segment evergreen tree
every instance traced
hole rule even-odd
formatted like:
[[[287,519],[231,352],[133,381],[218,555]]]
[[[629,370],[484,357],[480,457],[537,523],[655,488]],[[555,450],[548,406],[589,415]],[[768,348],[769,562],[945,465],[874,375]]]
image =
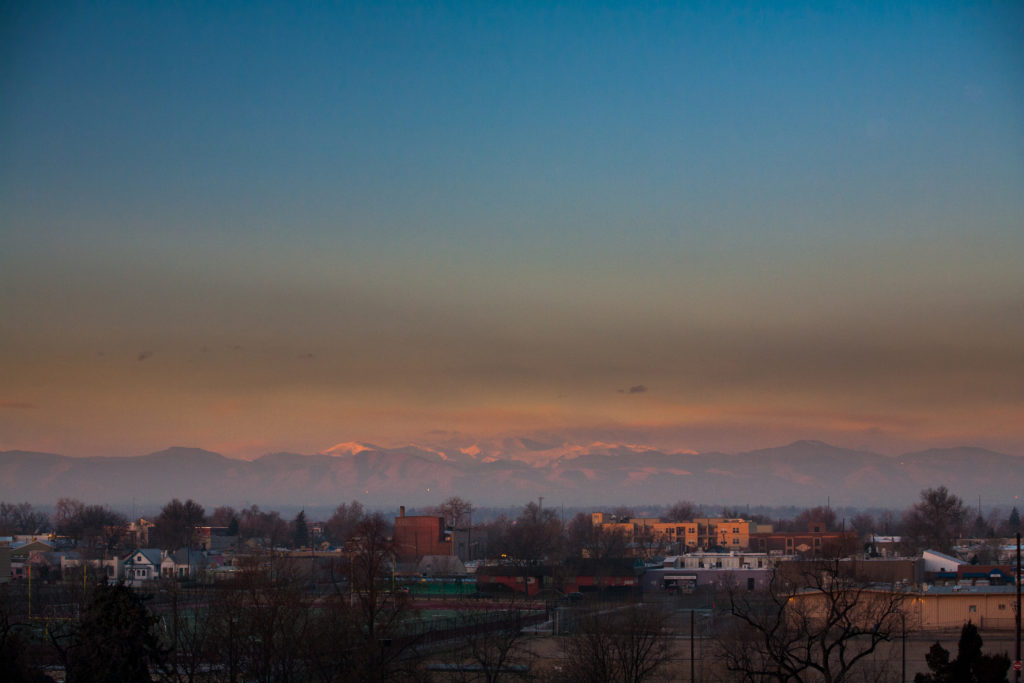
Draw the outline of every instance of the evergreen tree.
[[[73,636],[67,663],[67,680],[71,683],[151,682],[150,667],[162,664],[166,653],[160,645],[155,629],[156,619],[149,613],[139,595],[121,583],[114,585],[99,584]]]
[[[963,626],[958,645],[958,654],[956,659],[950,661],[948,652],[937,641],[930,649],[926,659],[931,674],[919,673],[914,678],[915,683],[1006,683],[1010,662],[1007,654],[987,655],[982,654],[983,641],[977,628],[971,621]]]
[[[7,593],[5,589],[0,595],[0,654],[0,670],[3,676],[3,680],[12,683],[52,683],[52,679],[45,674],[32,659],[28,643],[19,630],[24,627],[11,623],[8,612]]]
[[[1013,507],[1008,519],[1008,524],[1010,532],[1014,534],[1021,532],[1021,522],[1020,515],[1017,508]]]
[[[292,533],[293,545],[296,547],[303,547],[309,545],[309,530],[304,511],[301,509],[292,523]]]

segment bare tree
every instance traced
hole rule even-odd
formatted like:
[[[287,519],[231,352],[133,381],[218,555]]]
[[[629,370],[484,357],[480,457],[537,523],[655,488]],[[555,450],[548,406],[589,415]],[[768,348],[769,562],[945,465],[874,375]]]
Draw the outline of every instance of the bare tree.
[[[320,607],[313,609],[312,597],[305,592],[302,579],[292,564],[275,560],[269,556],[254,556],[239,564],[239,570],[232,580],[191,599],[174,591],[163,615],[167,638],[173,649],[173,666],[167,679],[174,681],[221,681],[235,683],[240,680],[269,681],[320,680],[310,674],[313,644],[328,632],[338,648],[342,646],[341,632],[333,629],[325,630],[318,620],[326,610]]]
[[[87,556],[98,557],[112,552],[116,549],[127,532],[128,521],[125,515],[100,505],[86,505],[76,499],[62,498],[58,501],[55,518],[57,533],[76,540]]]
[[[913,550],[930,549],[947,552],[951,550],[954,539],[960,534],[966,518],[966,513],[962,500],[949,492],[945,485],[935,489],[922,490],[920,501],[911,507],[904,515],[905,541]]]
[[[237,514],[233,507],[229,506],[217,506],[214,510],[210,517],[210,523],[214,526],[226,527],[231,525],[232,521],[237,519]]]
[[[405,593],[397,590],[393,579],[394,565],[394,544],[390,534],[390,526],[381,514],[376,513],[366,517],[356,525],[351,542],[353,549],[351,560],[351,595],[353,611],[351,620],[358,632],[360,644],[353,667],[360,681],[390,681],[403,667],[413,661],[406,656],[416,643],[411,639],[398,636],[411,611],[410,597]]]
[[[538,503],[530,502],[525,506],[517,519],[508,526],[501,542],[504,549],[501,551],[514,561],[523,564],[531,564],[539,561],[552,559],[558,556],[562,549],[562,524],[555,509],[550,508],[546,509],[541,508]]]
[[[636,530],[633,536],[633,541],[636,555],[648,560],[657,556],[664,554],[669,544],[666,536],[662,533],[658,532],[651,526],[645,525]]]
[[[281,518],[278,511],[262,512],[256,504],[247,509],[241,511],[239,522],[239,534],[244,537],[262,540],[268,547],[275,547],[282,544],[289,536],[289,524]]]
[[[343,546],[349,540],[358,524],[365,516],[363,505],[358,500],[354,500],[350,503],[340,503],[324,526],[324,532],[328,540],[335,546]]]
[[[598,525],[594,525],[590,515],[581,512],[574,516],[567,526],[566,531],[568,556],[579,558],[585,557],[596,559],[603,559],[615,557],[625,557],[627,553],[627,538],[621,529],[604,528]]]
[[[205,517],[205,511],[202,505],[190,499],[183,503],[175,498],[164,506],[155,521],[155,526],[151,533],[151,542],[155,542],[158,547],[170,551],[193,546],[196,527],[203,524]]]
[[[441,505],[437,506],[434,510],[438,516],[444,517],[446,525],[453,529],[465,529],[473,510],[473,506],[471,502],[456,496],[453,496],[444,501]]]
[[[865,665],[866,659],[882,643],[901,633],[907,626],[903,610],[905,594],[870,588],[842,572],[839,559],[813,563],[800,573],[796,583],[784,582],[780,573],[776,572],[766,592],[754,592],[732,589],[729,594],[732,622],[721,635],[719,643],[720,655],[726,667],[737,679],[753,682],[818,680],[830,683],[849,680],[852,672]]]
[[[529,611],[523,609],[525,596],[513,593],[502,602],[491,602],[484,608],[473,605],[462,605],[456,629],[459,645],[446,656],[452,669],[457,671],[461,665],[472,670],[472,675],[467,677],[456,675],[451,678],[458,680],[482,680],[491,683],[526,674],[529,664],[534,656],[526,645],[527,637],[523,630],[524,618]]]
[[[636,603],[618,606],[613,609],[593,609],[580,616],[578,632],[562,639],[560,646],[567,660],[563,678],[568,681],[622,681],[634,683],[652,679],[672,660],[674,641],[668,628],[669,613],[656,605]]]
[[[0,502],[0,535],[27,534],[39,534],[49,527],[49,517],[44,513],[33,510],[32,504],[25,502],[19,504]]]
[[[868,513],[859,513],[853,517],[850,523],[851,527],[855,530],[862,539],[875,531],[876,524],[872,515]]]
[[[828,507],[819,506],[817,507],[805,509],[796,516],[793,521],[793,528],[797,531],[806,531],[812,523],[817,523],[821,525],[821,531],[836,529],[836,516],[835,511]]]
[[[690,521],[699,516],[699,512],[697,506],[690,501],[679,501],[672,506],[662,515],[661,520],[668,522],[683,522]]]

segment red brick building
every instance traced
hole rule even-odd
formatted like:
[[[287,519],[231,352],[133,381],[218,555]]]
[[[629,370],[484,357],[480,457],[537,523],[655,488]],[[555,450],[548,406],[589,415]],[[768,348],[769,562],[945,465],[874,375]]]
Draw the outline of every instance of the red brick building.
[[[405,516],[405,506],[401,506],[399,517],[395,519],[393,536],[396,558],[399,562],[418,562],[424,555],[452,555],[451,536],[446,532],[444,518],[439,516]]]
[[[749,537],[749,546],[751,551],[788,555],[815,556],[844,556],[855,550],[858,544],[858,534],[852,531],[826,531],[823,523],[811,522],[807,531],[785,532],[778,531],[751,533]]]

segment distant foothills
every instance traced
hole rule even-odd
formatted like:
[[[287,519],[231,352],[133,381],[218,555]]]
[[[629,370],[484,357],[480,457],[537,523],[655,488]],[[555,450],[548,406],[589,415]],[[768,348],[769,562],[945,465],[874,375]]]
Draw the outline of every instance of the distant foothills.
[[[668,453],[645,447],[611,444],[548,447],[525,439],[517,442],[518,449],[442,448],[414,445],[388,449],[365,443],[344,443],[317,454],[271,453],[251,461],[233,459],[202,449],[177,447],[137,457],[75,457],[23,451],[0,451],[0,499],[47,503],[63,497],[114,504],[143,503],[190,498],[207,504],[332,506],[354,498],[370,506],[433,505],[451,496],[471,497],[480,506],[518,505],[541,496],[552,505],[671,503],[684,498],[699,503],[745,503],[755,505],[797,505],[902,506],[914,501],[921,489],[943,485],[969,502],[980,498],[987,505],[1012,506],[1024,491],[1024,458],[972,447],[933,449],[892,457],[866,451],[844,449],[817,441],[800,441],[784,446],[739,453]]]

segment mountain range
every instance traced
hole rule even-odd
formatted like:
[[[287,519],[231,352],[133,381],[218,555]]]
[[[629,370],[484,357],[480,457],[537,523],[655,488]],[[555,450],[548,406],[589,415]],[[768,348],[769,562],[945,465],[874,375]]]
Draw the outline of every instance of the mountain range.
[[[489,446],[438,447],[418,445],[388,448],[360,442],[342,443],[317,454],[271,453],[248,462],[201,449],[177,447],[137,457],[74,457],[26,451],[0,451],[0,500],[51,504],[61,497],[72,497],[91,503],[124,504],[134,500],[148,504],[191,498],[206,505],[329,506],[355,499],[372,506],[437,504],[451,496],[462,496],[481,506],[520,505],[539,496],[556,505],[670,504],[681,499],[710,504],[820,505],[829,500],[834,505],[903,507],[916,500],[921,489],[943,485],[966,500],[1008,506],[1024,491],[1024,458],[972,447],[933,449],[891,457],[866,451],[844,449],[817,441],[800,441],[784,446],[739,453],[664,452],[648,447],[622,444],[556,445],[516,439]]]

